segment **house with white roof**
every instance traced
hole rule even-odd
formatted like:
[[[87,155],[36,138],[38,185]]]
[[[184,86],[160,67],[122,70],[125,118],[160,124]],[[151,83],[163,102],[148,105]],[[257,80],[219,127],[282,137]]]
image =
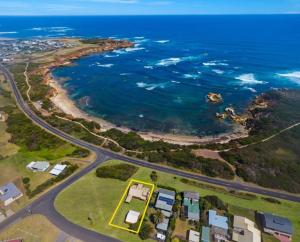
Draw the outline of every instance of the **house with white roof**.
[[[16,187],[14,183],[8,183],[0,187],[0,202],[3,203],[4,206],[7,206],[16,200],[23,196],[23,193]]]
[[[236,242],[261,242],[261,231],[256,228],[255,227],[255,223],[252,221],[244,217],[240,216],[234,216],[232,240]]]
[[[125,222],[130,224],[134,224],[138,222],[140,216],[140,212],[135,211],[131,210],[130,209],[126,216],[125,221]]]
[[[49,173],[55,176],[58,176],[59,175],[66,169],[67,165],[64,165],[58,164],[53,167],[53,168]]]

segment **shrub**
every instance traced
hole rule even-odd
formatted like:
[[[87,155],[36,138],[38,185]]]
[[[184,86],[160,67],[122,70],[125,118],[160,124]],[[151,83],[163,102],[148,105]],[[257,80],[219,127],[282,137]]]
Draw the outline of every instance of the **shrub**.
[[[139,232],[139,237],[143,240],[149,239],[154,231],[154,229],[151,224],[147,223],[143,223],[141,228]]]
[[[113,165],[100,167],[96,169],[96,173],[97,177],[103,178],[107,178],[118,179],[123,181],[127,181],[131,176],[137,172],[138,168],[138,167],[132,165],[126,164],[116,164],[118,165]]]
[[[214,207],[221,210],[227,211],[227,204],[226,204],[216,196],[212,195],[210,196],[206,196],[203,198],[207,201]]]
[[[262,199],[268,202],[276,204],[281,204],[281,201],[278,200],[274,198],[268,197],[262,197]]]

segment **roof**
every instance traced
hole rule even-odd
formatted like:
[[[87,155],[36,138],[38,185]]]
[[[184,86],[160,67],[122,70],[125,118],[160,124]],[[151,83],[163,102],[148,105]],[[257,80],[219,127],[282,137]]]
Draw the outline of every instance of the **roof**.
[[[132,211],[134,210],[129,210],[129,212],[127,213],[125,221],[128,223],[133,224],[137,223],[140,215],[140,212]]]
[[[166,194],[167,195],[174,196],[174,198],[176,194],[175,191],[164,189],[159,189],[159,193]]]
[[[168,218],[164,218],[162,222],[163,223],[158,223],[156,226],[156,227],[158,230],[167,231],[168,229],[169,219]]]
[[[183,194],[184,196],[184,198],[193,199],[199,200],[199,198],[200,196],[198,192],[185,191]]]
[[[209,210],[209,225],[210,225],[221,228],[227,230],[228,230],[228,218],[226,217],[217,215],[217,212],[214,210]]]
[[[261,235],[260,231],[256,228],[255,227],[255,223],[252,221],[244,217],[240,216],[234,216],[234,221],[233,225],[234,229],[232,238],[234,241],[243,242],[260,242],[261,240]]]
[[[293,231],[292,224],[289,219],[277,216],[278,215],[275,215],[267,213],[263,213],[262,215],[263,221],[263,225],[265,228],[280,232],[292,235]]]
[[[210,228],[208,227],[202,226],[201,241],[202,242],[210,242]]]
[[[38,161],[36,162],[32,162],[27,165],[27,169],[28,168],[33,170],[44,171],[48,169],[50,165],[49,162],[43,161]]]
[[[156,208],[168,211],[172,211],[172,208],[175,201],[175,192],[163,189],[160,189],[157,198],[155,206]]]
[[[188,219],[195,220],[199,220],[200,218],[200,212],[199,201],[197,200],[192,200],[188,198],[184,198],[183,203],[183,204],[185,208],[185,214]]]
[[[163,211],[161,211],[164,216],[168,218],[171,217],[172,213],[169,211],[161,210]]]
[[[63,170],[68,166],[66,165],[62,165],[58,164],[56,165],[55,165],[53,169],[49,172],[51,174],[57,176],[63,172]]]
[[[22,193],[15,185],[14,183],[8,183],[5,185],[0,187],[0,199],[3,203],[11,198],[19,197]]]
[[[200,233],[196,231],[192,230],[189,230],[189,242],[199,242],[200,240]]]

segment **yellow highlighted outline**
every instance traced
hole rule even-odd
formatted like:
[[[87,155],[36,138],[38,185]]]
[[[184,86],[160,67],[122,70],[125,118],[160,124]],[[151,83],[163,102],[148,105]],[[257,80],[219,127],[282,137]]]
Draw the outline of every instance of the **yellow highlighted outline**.
[[[110,226],[118,228],[124,230],[134,233],[139,233],[140,230],[143,222],[143,220],[146,214],[147,209],[149,205],[153,192],[155,187],[154,184],[150,183],[147,183],[143,181],[132,179],[131,179],[124,192],[109,222],[109,224]],[[123,202],[125,197],[127,194],[132,183],[139,183],[145,185],[151,186],[151,189],[148,200],[147,202],[141,218],[140,223],[137,230],[132,230],[125,227],[120,226],[112,223],[119,209]]]

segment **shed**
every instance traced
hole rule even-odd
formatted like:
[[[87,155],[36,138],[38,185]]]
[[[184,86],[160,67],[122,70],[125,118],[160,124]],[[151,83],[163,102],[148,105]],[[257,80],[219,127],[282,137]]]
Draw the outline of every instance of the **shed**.
[[[192,230],[189,230],[188,237],[188,241],[191,242],[200,242],[200,233],[196,231]]]
[[[127,213],[126,217],[125,222],[130,224],[134,224],[138,222],[140,216],[140,212],[135,211],[131,210]]]
[[[68,165],[64,165],[58,164],[54,166],[54,167],[49,173],[56,176],[60,175],[65,169],[67,166]]]

